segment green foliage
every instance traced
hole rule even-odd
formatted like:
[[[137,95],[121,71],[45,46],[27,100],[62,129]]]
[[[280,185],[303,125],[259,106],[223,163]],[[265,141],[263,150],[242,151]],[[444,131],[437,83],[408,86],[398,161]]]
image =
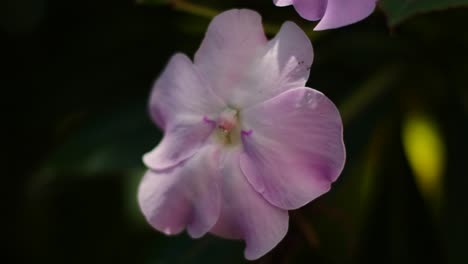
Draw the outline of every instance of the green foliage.
[[[115,109],[87,119],[80,123],[80,127],[70,135],[66,141],[58,147],[45,165],[47,173],[65,171],[79,173],[92,174],[116,171],[129,171],[143,167],[141,159],[141,154],[151,150],[151,146],[156,144],[161,135],[157,128],[151,122],[146,111],[145,101],[142,101],[141,105]]]
[[[457,7],[468,6],[468,0],[381,0],[380,5],[386,14],[389,24],[393,26],[398,24],[410,17],[416,15],[427,12],[434,11],[439,11]]]

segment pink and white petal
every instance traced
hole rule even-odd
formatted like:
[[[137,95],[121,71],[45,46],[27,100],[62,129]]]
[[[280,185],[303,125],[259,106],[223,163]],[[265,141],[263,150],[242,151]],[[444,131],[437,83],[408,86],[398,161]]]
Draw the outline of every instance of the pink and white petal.
[[[320,92],[309,88],[298,88],[284,92],[284,93],[263,103],[247,109],[241,113],[244,129],[253,131],[249,134],[245,133],[242,137],[244,151],[240,159],[241,168],[254,188],[267,200],[274,205],[284,209],[296,209],[308,203],[328,191],[343,169],[345,161],[345,152],[342,123],[339,113],[334,104]]]
[[[369,16],[373,11],[375,9],[377,0],[328,0],[327,8],[324,15],[318,25],[313,30],[323,30],[336,28],[348,25],[359,21]]]
[[[327,7],[327,0],[294,0],[294,6],[296,10],[300,15],[302,17],[305,19],[315,21],[321,19],[325,13],[325,11]]]
[[[180,121],[179,123],[169,126],[166,131],[163,138],[157,146],[151,151],[143,156],[143,161],[147,167],[153,170],[164,170],[177,165],[192,156],[200,150],[207,140],[215,128],[214,124],[207,122],[201,118],[197,121]]]
[[[267,41],[262,25],[261,16],[255,11],[244,9],[233,9],[220,14],[213,19],[208,28],[204,39],[199,49],[195,55],[194,62],[197,68],[206,76],[217,95],[224,99],[229,97],[233,84],[237,83],[244,73],[246,66],[250,64],[252,58],[259,48],[263,47]]]
[[[150,98],[150,113],[154,121],[163,129],[167,129],[168,123],[177,123],[177,119],[182,116],[186,119],[191,117],[196,120],[203,116],[217,112],[224,107],[224,103],[212,92],[209,85],[197,71],[188,57],[183,54],[175,54],[170,60],[164,71],[155,83]]]
[[[288,6],[293,4],[294,0],[273,0],[274,4],[277,6],[281,7]]]
[[[275,37],[269,41],[267,45],[256,54],[251,64],[245,70],[245,74],[240,83],[232,89],[233,93],[227,102],[231,105],[237,106],[241,108],[247,107],[264,101],[290,89],[304,86],[308,78],[313,59],[313,50],[312,45],[309,39],[302,29],[292,22],[285,22]]]
[[[221,197],[220,194],[219,177],[216,154],[211,147],[207,147],[196,155],[179,166],[175,167],[168,171],[162,172],[157,172],[150,170],[146,173],[139,186],[138,197],[139,204],[144,215],[149,223],[156,229],[168,235],[178,234],[186,227],[189,234],[195,238],[201,237],[213,227],[219,217]]]
[[[262,256],[271,250],[283,239],[287,232],[289,219],[288,212],[272,205],[265,200],[260,194],[256,192],[248,182],[241,170],[239,164],[239,150],[232,150],[224,154],[221,164],[221,172],[223,181],[222,188],[222,207],[220,217],[217,223],[210,232],[219,236],[232,239],[244,239],[246,243],[246,248],[244,252],[246,259],[253,260]]]

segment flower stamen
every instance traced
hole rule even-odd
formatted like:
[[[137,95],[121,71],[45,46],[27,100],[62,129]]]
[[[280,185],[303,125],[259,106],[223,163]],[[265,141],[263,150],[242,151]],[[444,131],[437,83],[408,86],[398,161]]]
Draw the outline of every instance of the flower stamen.
[[[221,113],[216,121],[217,125],[217,132],[216,130],[217,138],[225,145],[231,145],[235,144],[239,142],[240,135],[239,116],[239,111],[235,109],[229,108]]]
[[[204,122],[211,125],[216,126],[216,121],[208,118],[207,116],[204,116],[203,119]]]
[[[250,136],[253,132],[253,130],[251,129],[249,130],[245,131],[247,130],[243,130],[242,129],[241,134],[245,136]]]

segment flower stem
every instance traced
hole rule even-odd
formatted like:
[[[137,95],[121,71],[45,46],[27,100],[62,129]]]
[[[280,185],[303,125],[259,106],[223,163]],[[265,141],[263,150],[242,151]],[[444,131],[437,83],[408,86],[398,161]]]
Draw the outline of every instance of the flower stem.
[[[174,8],[177,10],[183,11],[189,13],[202,17],[211,19],[219,13],[220,12],[216,10],[205,6],[194,4],[184,0],[172,0],[171,2]]]
[[[379,71],[373,76],[370,78],[339,106],[342,117],[343,122],[346,127],[349,123],[353,120],[370,104],[377,98],[383,94],[393,85],[396,78],[401,71],[396,65],[391,65]]]

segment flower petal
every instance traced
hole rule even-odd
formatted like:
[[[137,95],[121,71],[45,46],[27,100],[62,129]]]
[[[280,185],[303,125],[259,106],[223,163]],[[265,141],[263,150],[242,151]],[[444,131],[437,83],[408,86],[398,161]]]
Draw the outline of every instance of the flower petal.
[[[217,223],[210,232],[226,238],[237,239],[242,238],[246,241],[245,257],[250,260],[256,259],[264,255],[277,245],[286,235],[288,228],[288,212],[271,205],[258,193],[257,193],[247,181],[239,166],[239,151],[232,150],[225,153],[221,163],[221,172],[223,180],[222,191],[223,196],[221,213]]]
[[[164,71],[155,83],[150,98],[150,113],[156,123],[163,129],[167,129],[168,123],[177,123],[177,119],[182,116],[186,119],[191,118],[199,120],[205,115],[219,112],[224,107],[224,103],[212,92],[209,85],[197,71],[188,57],[183,54],[175,54],[170,60]]]
[[[195,238],[200,237],[210,230],[217,220],[220,212],[220,199],[219,174],[217,170],[217,160],[211,147],[206,147],[195,156],[179,166],[165,172],[156,172],[149,170],[145,175],[139,187],[138,195],[138,199],[141,209],[147,220],[154,228],[168,235],[180,233],[186,226],[190,235]]]
[[[195,121],[181,120],[176,124],[170,125],[166,130],[163,138],[159,144],[150,152],[143,156],[143,160],[146,166],[154,170],[163,170],[175,166],[194,155],[202,146],[204,144],[215,128],[214,124],[208,123],[203,120],[201,117],[200,119]]]
[[[281,7],[288,6],[292,4],[293,4],[293,0],[273,0],[275,5]]]
[[[327,0],[294,0],[294,6],[296,10],[300,15],[302,17],[305,19],[315,21],[321,19],[325,13],[325,12],[327,5]]]
[[[336,180],[343,168],[345,160],[345,150],[343,142],[341,118],[338,111],[331,101],[318,91],[308,88],[298,88],[284,92],[284,93],[263,103],[247,109],[241,113],[244,129],[253,130],[249,135],[244,134],[242,138],[244,147],[244,151],[240,159],[241,168],[254,188],[266,199],[274,205],[284,209],[294,209],[302,206],[328,191],[332,182]]]
[[[304,86],[309,76],[309,72],[313,59],[313,50],[311,42],[305,33],[297,25],[292,22],[285,22],[277,34],[264,48],[259,50],[253,58],[252,63],[245,68],[245,73],[241,81],[232,90],[232,94],[227,100],[228,104],[244,108],[266,100],[275,96],[289,89],[300,87]]]
[[[345,1],[341,0],[328,0],[328,2],[325,13],[318,25],[313,30],[321,30],[337,28],[357,22],[367,17],[372,13],[376,6],[376,0],[347,0]]]
[[[194,58],[195,65],[199,68],[202,73],[208,76],[214,91],[222,98],[227,98],[233,85],[237,82],[243,73],[246,66],[250,63],[252,58],[258,49],[264,46],[267,41],[266,37],[264,33],[260,15],[255,11],[244,9],[233,9],[220,14],[213,19],[208,28],[204,39]]]
[[[304,86],[308,78],[313,58],[313,50],[309,38],[298,26],[291,22],[284,23],[277,35],[268,42],[263,32],[260,15],[254,11],[242,9],[227,11],[217,16],[210,25],[205,38],[195,56],[195,64],[211,83],[214,92],[229,105],[237,108],[241,108],[252,105],[270,98],[288,89]]]

